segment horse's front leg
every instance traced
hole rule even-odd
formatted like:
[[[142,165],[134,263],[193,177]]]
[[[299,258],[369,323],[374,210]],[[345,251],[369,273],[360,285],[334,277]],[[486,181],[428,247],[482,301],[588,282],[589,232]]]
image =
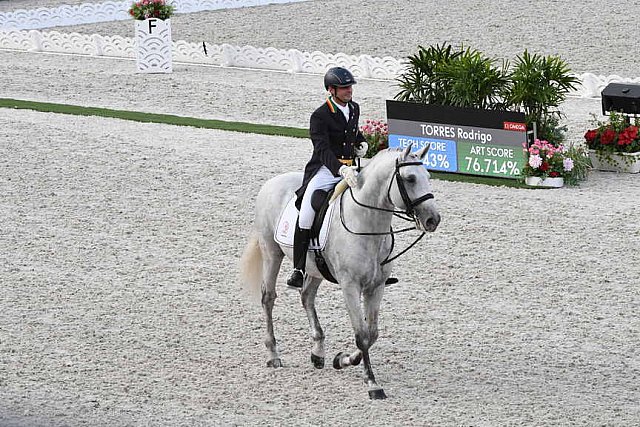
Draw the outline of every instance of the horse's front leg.
[[[382,296],[383,291],[377,290],[365,293],[364,303],[367,314],[367,319],[363,318],[360,302],[360,290],[359,286],[351,286],[345,285],[343,291],[348,311],[355,334],[355,338],[358,351],[352,354],[339,353],[334,360],[334,367],[337,369],[347,366],[359,364],[362,359],[364,362],[365,381],[368,386],[369,395],[371,399],[383,399],[387,397],[384,391],[377,383],[370,362],[369,350],[372,344],[376,341],[378,333],[377,324],[379,306]]]
[[[378,338],[378,323],[380,306],[384,291],[384,285],[382,284],[372,289],[366,290],[363,295],[363,302],[368,330],[368,347],[371,348]],[[383,389],[377,384],[372,369],[368,349],[363,351],[364,370],[365,380],[369,387],[369,394],[372,399],[384,399],[387,397]]]
[[[319,286],[323,279],[308,277],[301,292],[301,301],[309,322],[310,334],[313,341],[313,345],[311,353],[311,360],[316,369],[323,369],[325,361],[325,336],[319,321],[315,307],[315,300]]]

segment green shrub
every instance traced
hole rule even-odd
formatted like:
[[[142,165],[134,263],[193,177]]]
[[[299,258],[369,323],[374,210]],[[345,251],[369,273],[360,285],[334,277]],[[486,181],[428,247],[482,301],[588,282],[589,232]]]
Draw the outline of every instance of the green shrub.
[[[451,59],[448,63],[444,64],[436,77],[446,89],[446,98],[444,104],[453,106],[486,109],[504,109],[503,94],[508,88],[509,81],[507,66],[504,62],[501,67],[494,66],[496,60],[484,56],[481,52],[468,48]]]
[[[525,112],[527,126],[531,128],[536,122],[538,138],[547,140],[556,146],[563,142],[566,128],[558,126],[562,115],[558,108],[570,91],[575,89],[579,81],[576,77],[572,75],[568,66],[562,59],[556,56],[549,56],[545,57],[537,54],[531,55],[526,49],[523,54],[516,58],[510,77],[511,81],[510,87],[506,94],[505,104],[513,110]]]
[[[444,44],[425,48],[420,46],[417,54],[408,57],[409,67],[397,80],[401,91],[394,97],[398,100],[403,101],[442,105],[448,105],[448,100],[447,93],[450,89],[444,80],[440,78],[441,73],[444,67],[454,59],[461,55],[463,51],[454,51],[451,45]]]

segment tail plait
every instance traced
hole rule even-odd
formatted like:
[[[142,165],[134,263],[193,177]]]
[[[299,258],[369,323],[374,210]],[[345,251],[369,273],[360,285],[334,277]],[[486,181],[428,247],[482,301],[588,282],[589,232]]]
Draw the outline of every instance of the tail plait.
[[[253,233],[250,238],[240,260],[240,279],[244,290],[252,301],[257,303],[261,303],[261,298],[262,292],[261,288],[262,284],[262,254],[259,243],[257,233]]]

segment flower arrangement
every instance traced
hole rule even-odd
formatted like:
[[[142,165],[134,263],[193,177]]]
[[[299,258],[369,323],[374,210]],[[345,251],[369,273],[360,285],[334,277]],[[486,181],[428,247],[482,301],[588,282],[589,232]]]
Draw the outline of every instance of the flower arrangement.
[[[545,140],[536,139],[532,145],[527,149],[528,160],[523,169],[522,174],[523,177],[538,177],[542,179],[551,178],[563,178],[565,183],[569,185],[577,185],[578,181],[586,179],[589,166],[588,154],[583,147],[567,147],[561,144],[556,146]]]
[[[640,168],[640,118],[636,117],[632,122],[629,117],[617,112],[611,112],[608,121],[603,122],[596,119],[594,114],[593,120],[596,127],[587,131],[584,135],[587,147],[591,150],[591,160],[594,167],[598,169],[631,172],[636,173]]]
[[[165,0],[140,0],[134,3],[133,3],[128,12],[135,20],[143,20],[151,18],[155,18],[165,20],[171,17],[175,9],[174,6],[166,4]]]
[[[573,169],[574,164],[573,159],[565,155],[565,149],[563,145],[555,146],[544,140],[536,139],[532,145],[528,149],[528,161],[523,170],[523,176],[532,176],[544,178],[551,178],[562,177]]]
[[[612,111],[607,122],[603,122],[594,120],[597,127],[586,132],[584,136],[588,148],[605,153],[631,153],[640,151],[640,118],[636,117],[632,125],[628,117]]]
[[[366,119],[364,125],[360,127],[360,130],[367,141],[369,147],[367,152],[364,157],[369,158],[373,157],[379,151],[388,148],[388,124],[382,120],[378,120]]]

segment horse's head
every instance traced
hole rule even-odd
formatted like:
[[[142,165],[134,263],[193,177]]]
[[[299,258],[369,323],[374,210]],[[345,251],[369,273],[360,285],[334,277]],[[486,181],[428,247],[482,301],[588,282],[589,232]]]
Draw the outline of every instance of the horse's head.
[[[430,175],[424,166],[424,160],[429,149],[428,145],[416,153],[411,153],[411,146],[396,154],[395,167],[388,194],[390,202],[397,208],[405,211],[407,215],[413,218],[419,230],[433,232],[437,227],[441,218],[435,203],[431,188]]]

